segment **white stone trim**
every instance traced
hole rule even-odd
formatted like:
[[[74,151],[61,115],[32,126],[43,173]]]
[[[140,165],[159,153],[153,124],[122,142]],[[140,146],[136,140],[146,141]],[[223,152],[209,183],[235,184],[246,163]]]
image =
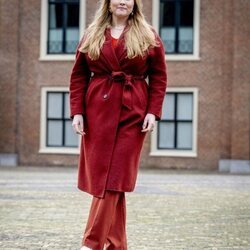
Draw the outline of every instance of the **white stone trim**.
[[[73,61],[75,60],[75,56],[74,54],[70,55],[63,55],[59,54],[57,55],[53,55],[47,54],[47,44],[48,24],[48,1],[46,0],[41,0],[41,10],[40,31],[40,55],[39,60],[42,61]],[[80,7],[79,28],[79,41],[83,35],[85,27],[86,27],[86,0],[80,0]]]
[[[193,140],[192,150],[177,150],[157,149],[157,142],[158,128],[158,124],[156,124],[155,128],[156,128],[151,134],[151,147],[149,155],[152,156],[163,156],[184,157],[197,157],[197,144],[198,124],[198,88],[192,87],[168,87],[167,89],[167,93],[176,92],[192,92],[193,94],[194,105],[193,108]],[[155,122],[158,123],[158,121]]]
[[[0,153],[0,166],[9,167],[14,167],[18,166],[18,154],[8,153]]]
[[[226,172],[234,174],[250,174],[250,160],[231,159],[230,159],[219,159],[219,164],[218,168],[219,172]]]
[[[200,47],[199,43],[200,39],[200,0],[194,0],[194,47],[193,54],[188,55],[184,54],[180,54],[176,55],[168,54],[165,57],[167,61],[195,61],[200,60],[199,51],[199,47]],[[152,24],[156,30],[158,33],[159,31],[159,22],[160,4],[160,0],[152,0]]]
[[[40,122],[40,146],[39,153],[59,154],[79,154],[80,152],[80,146],[81,140],[79,135],[79,137],[78,148],[64,147],[46,147],[46,133],[47,135],[46,126],[46,116],[47,102],[46,98],[47,94],[47,92],[69,92],[69,88],[67,87],[42,87],[41,90],[41,103]]]

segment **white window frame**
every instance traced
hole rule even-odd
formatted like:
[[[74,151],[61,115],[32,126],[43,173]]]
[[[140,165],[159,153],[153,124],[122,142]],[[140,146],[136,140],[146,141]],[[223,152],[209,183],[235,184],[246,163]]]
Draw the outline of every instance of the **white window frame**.
[[[170,54],[166,54],[165,57],[167,61],[193,61],[200,60],[199,51],[200,30],[200,0],[194,0],[194,31],[193,50],[193,54],[178,54],[174,55]],[[160,8],[160,0],[152,0],[152,24],[158,33],[160,26],[159,22]]]
[[[42,87],[41,90],[41,102],[40,123],[40,146],[39,153],[60,154],[79,154],[80,152],[81,137],[79,136],[78,146],[77,148],[67,147],[47,147],[46,145],[47,129],[46,122],[47,116],[46,118],[47,102],[47,92],[69,92],[69,88],[67,87]]]
[[[197,137],[198,129],[197,131],[198,125],[198,88],[186,87],[168,87],[167,89],[167,93],[180,92],[178,93],[185,92],[192,92],[193,94],[193,118],[192,116],[193,124],[193,128],[192,135],[193,133],[192,144],[192,149],[190,150],[186,150],[170,149],[172,150],[166,149],[157,149],[158,128],[158,124],[157,123],[155,127],[156,129],[152,132],[151,133],[151,149],[149,155],[152,156],[164,156],[185,157],[197,157]],[[158,123],[158,121],[155,122]]]
[[[40,55],[39,60],[42,61],[74,61],[75,57],[74,53],[70,55],[64,54],[47,54],[47,48],[48,28],[48,0],[41,0],[41,11],[40,32]],[[79,9],[80,7],[79,20],[79,41],[83,35],[85,27],[86,27],[86,0],[80,0],[80,4]]]

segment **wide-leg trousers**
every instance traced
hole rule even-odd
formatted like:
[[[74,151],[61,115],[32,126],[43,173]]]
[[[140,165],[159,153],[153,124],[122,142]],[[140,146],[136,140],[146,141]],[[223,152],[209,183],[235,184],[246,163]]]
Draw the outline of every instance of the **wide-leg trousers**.
[[[105,245],[105,250],[127,250],[126,223],[126,207],[125,192],[122,192],[106,190],[103,198],[93,196],[88,218],[84,234],[82,240],[82,246],[86,246],[94,250],[103,250]]]

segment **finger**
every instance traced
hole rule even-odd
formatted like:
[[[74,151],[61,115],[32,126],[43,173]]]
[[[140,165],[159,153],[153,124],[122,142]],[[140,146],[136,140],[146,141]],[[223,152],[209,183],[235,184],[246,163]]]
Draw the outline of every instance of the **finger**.
[[[84,132],[84,125],[83,120],[80,120],[80,130],[82,135],[87,133]]]
[[[73,124],[73,127],[76,133],[76,134],[80,134],[83,135],[83,134],[80,130],[78,126],[78,124]]]
[[[141,132],[145,132],[149,131],[149,127],[145,127],[147,128],[141,130]]]
[[[140,131],[143,132],[147,132],[148,131],[149,121],[146,117],[144,120],[144,122],[142,128],[144,128]]]
[[[141,130],[141,132],[152,131],[153,131],[154,125],[154,123],[150,122],[152,123],[148,123],[148,125],[145,129]]]
[[[142,128],[141,132],[146,132],[148,130],[147,127],[143,129]]]
[[[146,128],[148,123],[148,119],[144,119],[144,121],[142,127],[144,130]]]

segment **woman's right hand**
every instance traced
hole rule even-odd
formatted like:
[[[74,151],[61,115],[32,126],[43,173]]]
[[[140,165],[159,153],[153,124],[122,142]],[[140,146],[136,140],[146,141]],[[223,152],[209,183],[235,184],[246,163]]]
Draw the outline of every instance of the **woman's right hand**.
[[[81,135],[85,135],[86,133],[82,130],[84,130],[84,126],[83,117],[81,114],[75,114],[73,120],[72,125],[75,132],[76,133]]]

